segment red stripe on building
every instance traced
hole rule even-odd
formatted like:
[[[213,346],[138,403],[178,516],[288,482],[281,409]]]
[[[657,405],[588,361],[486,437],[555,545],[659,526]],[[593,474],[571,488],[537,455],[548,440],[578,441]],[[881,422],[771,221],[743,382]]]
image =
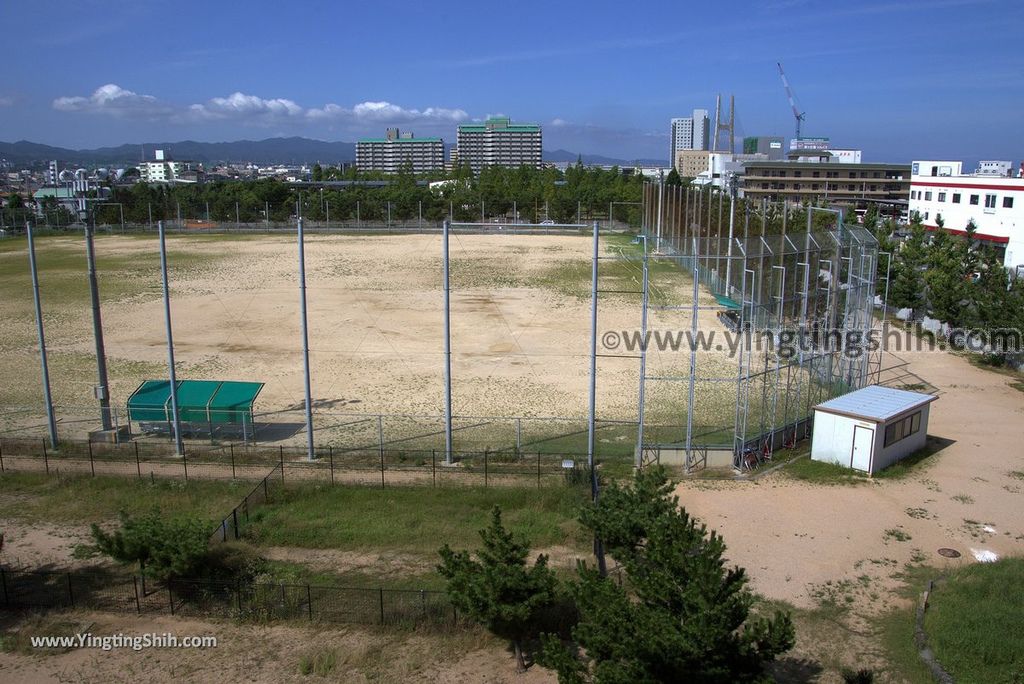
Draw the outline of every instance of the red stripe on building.
[[[1009,242],[1009,236],[996,236],[984,234],[975,231],[974,238],[977,239],[1004,244]],[[947,232],[957,235],[966,236],[968,235],[967,231],[948,228],[942,228]],[[929,224],[921,223],[928,231],[934,231],[939,230],[938,226]]]

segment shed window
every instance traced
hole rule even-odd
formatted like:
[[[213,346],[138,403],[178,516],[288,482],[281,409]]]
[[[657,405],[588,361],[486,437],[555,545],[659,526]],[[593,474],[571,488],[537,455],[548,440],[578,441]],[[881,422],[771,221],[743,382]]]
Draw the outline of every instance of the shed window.
[[[920,429],[921,412],[919,411],[911,415],[891,423],[886,426],[885,433],[884,446],[887,447],[905,438],[917,433]]]

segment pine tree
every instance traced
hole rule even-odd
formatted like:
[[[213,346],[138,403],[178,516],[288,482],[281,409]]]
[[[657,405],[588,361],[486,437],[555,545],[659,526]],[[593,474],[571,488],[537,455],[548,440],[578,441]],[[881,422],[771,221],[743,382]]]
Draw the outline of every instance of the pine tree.
[[[660,467],[639,472],[631,486],[609,486],[595,506],[585,509],[580,520],[602,540],[606,549],[625,569],[628,590],[583,564],[571,588],[581,618],[572,633],[578,649],[566,649],[554,635],[543,636],[544,649],[538,662],[557,671],[561,684],[692,681],[729,683],[763,681],[765,664],[792,647],[795,633],[789,616],[778,612],[771,619],[749,616],[754,601],[743,568],[725,568],[725,544],[719,536],[691,518],[671,494],[672,485]]]
[[[548,567],[546,556],[540,555],[531,568],[527,566],[528,544],[503,527],[500,507],[494,506],[490,527],[480,531],[483,547],[476,555],[479,560],[473,560],[468,551],[453,551],[447,544],[439,551],[442,561],[437,570],[448,581],[447,590],[452,603],[466,615],[485,626],[493,633],[512,642],[519,672],[526,670],[522,648],[524,640],[535,635],[533,628],[537,611],[553,603],[557,579]]]
[[[195,572],[207,551],[211,527],[208,522],[195,517],[165,518],[157,507],[148,513],[133,518],[122,511],[120,515],[121,528],[112,533],[106,533],[94,523],[91,529],[97,551],[121,563],[139,563],[141,573],[156,579],[189,576]]]

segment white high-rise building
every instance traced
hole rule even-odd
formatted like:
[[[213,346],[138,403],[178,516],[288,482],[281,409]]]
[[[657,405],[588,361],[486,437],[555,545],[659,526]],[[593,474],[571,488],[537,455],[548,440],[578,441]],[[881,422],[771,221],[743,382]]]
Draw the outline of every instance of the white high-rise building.
[[[670,163],[675,163],[678,150],[709,150],[710,126],[708,109],[694,109],[691,117],[677,118],[671,119],[670,147]]]

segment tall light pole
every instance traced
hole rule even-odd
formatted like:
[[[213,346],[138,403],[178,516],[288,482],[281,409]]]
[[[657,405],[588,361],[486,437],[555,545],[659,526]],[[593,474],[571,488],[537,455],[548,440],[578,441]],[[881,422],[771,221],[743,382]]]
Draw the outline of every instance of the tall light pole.
[[[598,498],[598,481],[595,464],[596,396],[596,368],[597,322],[598,272],[599,256],[599,229],[598,222],[594,221],[593,226],[592,298],[591,306],[590,373],[588,407],[588,465],[590,473],[592,500],[596,505]],[[606,573],[606,564],[601,540],[595,535],[594,540],[594,551],[599,570],[603,577]]]
[[[313,427],[311,401],[311,391],[308,337],[307,306],[304,249],[304,240],[303,219],[297,219],[300,303],[302,348],[303,356],[305,412],[307,439],[307,457],[309,461],[315,460]]]
[[[450,466],[452,462],[452,413],[451,390],[451,355],[450,332],[450,301],[449,256],[449,242],[450,220],[445,220],[442,225],[443,263],[444,327],[444,396],[445,404],[444,408],[445,432],[445,463]]]

